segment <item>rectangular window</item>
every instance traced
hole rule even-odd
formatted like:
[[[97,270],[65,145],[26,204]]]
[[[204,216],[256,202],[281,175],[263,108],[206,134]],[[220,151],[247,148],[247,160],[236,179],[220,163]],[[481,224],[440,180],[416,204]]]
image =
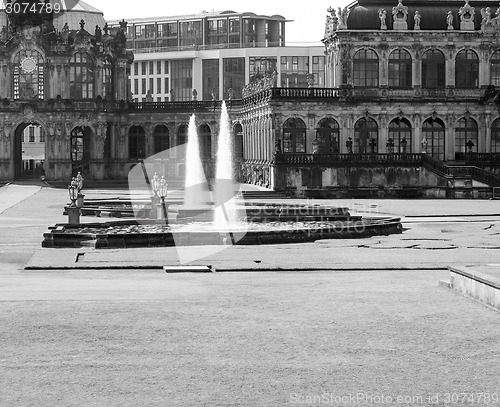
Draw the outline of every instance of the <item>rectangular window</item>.
[[[149,63],[149,74],[152,75],[154,74],[154,63],[155,62],[151,61]]]
[[[145,38],[152,39],[156,38],[155,37],[155,25],[153,24],[149,24],[145,26]]]
[[[157,78],[157,93],[160,94],[162,93],[162,80],[161,78]]]
[[[309,61],[309,57],[289,56],[290,57],[282,56],[281,59],[281,86],[287,88],[308,88]]]
[[[276,69],[277,65],[277,57],[250,57],[249,59],[250,77],[250,81],[252,81],[256,74],[270,74]]]
[[[312,75],[313,73],[314,79],[314,86],[317,87],[325,87],[326,70],[325,67],[325,57],[323,56],[313,56]]]
[[[164,85],[165,93],[170,93],[170,91],[169,78],[165,78],[164,81]]]
[[[223,58],[223,86],[224,98],[228,98],[229,94],[229,90],[232,89],[233,93],[233,97],[236,99],[242,99],[242,90],[245,85],[245,58]]]
[[[181,47],[187,48],[191,48],[195,49],[199,46],[203,44],[203,38],[202,21],[190,21],[188,22],[180,22],[180,43]]]
[[[29,141],[30,143],[34,143],[35,141],[35,128],[31,126],[29,128]]]
[[[135,75],[139,75],[139,66],[138,62],[135,62],[134,65],[134,73]]]
[[[154,80],[155,79],[151,78],[149,80],[149,87],[148,91],[149,90],[151,94],[155,93],[154,90]]]
[[[164,74],[169,74],[169,61],[164,61]]]
[[[141,86],[142,84],[141,92],[142,94],[146,94],[146,78],[143,78],[142,81]]]
[[[137,78],[135,79],[134,80],[134,87],[132,91],[134,94],[138,94],[139,92],[139,82]]]
[[[202,61],[203,89],[203,100],[212,100],[212,92],[217,100],[219,100],[219,59],[206,59]]]
[[[173,92],[171,92],[171,99],[177,101],[188,101],[192,99],[192,82],[193,62],[190,58],[189,60],[175,60],[171,61],[171,77],[172,85]]]
[[[147,67],[146,62],[142,62],[141,64],[142,72],[141,71],[142,75],[146,75],[147,73]]]
[[[161,75],[162,71],[161,73],[162,64],[161,61],[157,61],[157,65],[156,63],[157,66],[156,71],[158,72],[155,72],[159,75]]]

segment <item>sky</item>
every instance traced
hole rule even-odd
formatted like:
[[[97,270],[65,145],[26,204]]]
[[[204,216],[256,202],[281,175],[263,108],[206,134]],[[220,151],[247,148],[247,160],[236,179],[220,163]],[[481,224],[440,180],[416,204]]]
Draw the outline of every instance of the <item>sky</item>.
[[[217,11],[232,10],[238,12],[252,12],[256,14],[269,15],[279,14],[289,20],[295,20],[286,24],[286,43],[303,43],[320,42],[323,37],[326,17],[329,6],[337,7],[346,5],[350,2],[343,0],[326,1],[322,0],[311,0],[307,2],[296,0],[289,1],[277,0],[263,0],[241,1],[216,0],[208,1],[192,0],[184,1],[162,0],[106,0],[102,1],[90,0],[84,1],[104,12],[104,17],[108,20],[147,17],[195,14],[204,10],[209,11],[213,10]]]

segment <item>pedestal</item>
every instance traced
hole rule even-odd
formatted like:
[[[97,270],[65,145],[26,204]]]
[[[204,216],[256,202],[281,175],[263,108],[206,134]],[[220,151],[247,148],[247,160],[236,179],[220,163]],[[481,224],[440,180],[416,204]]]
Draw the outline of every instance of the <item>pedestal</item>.
[[[160,220],[164,220],[167,225],[168,223],[168,204],[165,204],[165,202],[161,202],[156,205],[157,212],[156,210],[157,219]]]
[[[157,206],[159,203],[159,199],[155,194],[155,196],[151,198],[151,208],[149,214],[149,218],[152,219],[156,219],[159,217],[157,216],[158,212]]]
[[[83,208],[84,204],[84,199],[85,195],[80,193],[78,193],[77,198],[77,207],[79,208]]]
[[[81,213],[80,208],[71,206],[67,208],[68,219],[68,223],[71,225],[76,225],[80,224],[80,215]]]

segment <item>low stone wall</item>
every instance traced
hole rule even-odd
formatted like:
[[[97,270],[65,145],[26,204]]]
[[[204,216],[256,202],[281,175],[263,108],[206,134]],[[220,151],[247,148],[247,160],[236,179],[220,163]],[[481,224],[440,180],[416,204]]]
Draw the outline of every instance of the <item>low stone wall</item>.
[[[500,310],[500,279],[474,270],[450,267],[450,288],[471,297]]]

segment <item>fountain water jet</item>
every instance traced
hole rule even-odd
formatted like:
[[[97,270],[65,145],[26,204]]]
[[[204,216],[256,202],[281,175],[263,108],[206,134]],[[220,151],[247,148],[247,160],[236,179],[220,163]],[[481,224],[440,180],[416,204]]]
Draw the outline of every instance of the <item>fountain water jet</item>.
[[[199,138],[196,126],[195,115],[193,114],[190,119],[188,130],[188,138],[186,156],[186,173],[185,184],[184,207],[194,209],[211,204],[212,200],[207,181],[200,156],[200,151]]]
[[[239,221],[238,212],[235,200],[235,184],[233,166],[233,145],[231,137],[230,121],[225,101],[222,102],[221,114],[219,127],[218,148],[216,158],[216,172],[214,196],[214,224],[218,227],[224,227]]]

